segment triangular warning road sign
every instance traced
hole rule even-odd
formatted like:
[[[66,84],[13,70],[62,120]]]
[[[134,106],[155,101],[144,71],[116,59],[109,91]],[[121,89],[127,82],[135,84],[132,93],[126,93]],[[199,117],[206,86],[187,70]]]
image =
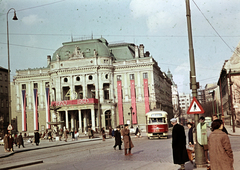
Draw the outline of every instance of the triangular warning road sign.
[[[204,112],[204,110],[201,105],[194,96],[193,99],[190,105],[190,106],[187,111],[187,114],[203,114]]]

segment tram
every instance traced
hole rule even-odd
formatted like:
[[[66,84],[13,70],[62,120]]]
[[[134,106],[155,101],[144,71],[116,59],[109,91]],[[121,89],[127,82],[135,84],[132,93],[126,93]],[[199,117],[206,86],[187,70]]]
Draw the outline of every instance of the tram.
[[[157,138],[166,137],[167,139],[168,135],[168,123],[167,119],[168,113],[164,111],[160,110],[155,110],[148,112],[146,115],[146,130],[148,138],[149,139],[150,139],[157,137]]]

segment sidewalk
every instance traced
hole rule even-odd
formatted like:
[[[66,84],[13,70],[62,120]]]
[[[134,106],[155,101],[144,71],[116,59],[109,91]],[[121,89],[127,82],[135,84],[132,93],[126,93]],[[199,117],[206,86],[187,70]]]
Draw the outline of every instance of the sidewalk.
[[[78,139],[73,141],[71,137],[69,135],[67,142],[63,141],[65,140],[59,141],[52,141],[54,142],[47,140],[49,139],[40,139],[40,142],[38,146],[37,147],[35,143],[29,143],[25,141],[24,140],[24,144],[25,148],[24,149],[21,145],[20,148],[19,148],[14,145],[14,152],[4,152],[4,146],[0,146],[0,159],[6,157],[13,155],[14,153],[18,153],[23,152],[34,150],[43,149],[47,148],[60,146],[74,144],[84,142],[94,141],[98,140],[102,140],[99,136],[99,134],[95,134],[93,139],[89,139],[88,136],[86,136],[83,134],[82,133]]]

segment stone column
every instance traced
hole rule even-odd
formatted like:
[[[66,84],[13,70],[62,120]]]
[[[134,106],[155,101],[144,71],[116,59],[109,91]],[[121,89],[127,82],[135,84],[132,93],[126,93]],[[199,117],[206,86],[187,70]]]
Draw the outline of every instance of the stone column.
[[[93,107],[91,110],[91,114],[92,126],[92,130],[95,130],[95,111]]]
[[[84,126],[84,132],[88,130],[86,130],[87,128],[87,114],[85,109],[84,114],[84,120],[83,118]]]
[[[130,87],[127,86],[129,86],[128,83],[128,74],[126,73],[122,76],[124,76],[123,79],[124,77],[123,81],[124,79],[124,87],[125,91],[124,89],[125,93],[124,96],[125,94],[124,100],[125,98],[125,102],[128,102],[129,98],[128,93]]]
[[[98,111],[97,109],[95,113],[96,115],[96,127],[99,127],[99,120]]]
[[[54,80],[55,78],[55,84],[54,82],[55,86],[56,100],[57,101],[61,101],[62,99],[62,97],[61,90],[62,92],[61,87],[62,89],[61,84],[61,78],[59,77],[53,77]]]
[[[142,90],[143,84],[141,84],[141,74],[139,71],[137,75],[139,76],[137,77],[138,83],[137,87],[138,85],[138,100],[141,101],[142,101]]]
[[[102,77],[102,73],[99,73],[99,80],[98,84],[99,88],[99,99],[100,101],[99,100],[100,103],[104,102],[104,98],[103,89]]]
[[[65,118],[66,122],[64,123],[66,123],[65,127],[69,130],[68,116],[68,110],[65,110]]]
[[[79,120],[79,130],[78,128],[79,133],[82,133],[82,124],[81,120],[82,120],[81,114],[81,110],[78,110]]]
[[[83,95],[83,99],[87,98],[87,87],[86,80],[86,76],[84,73],[83,78],[82,85]]]
[[[61,116],[62,118],[62,113],[60,112],[58,112],[59,117],[58,115],[58,121],[61,122],[62,121]],[[59,124],[59,128],[63,130],[62,124]]]
[[[19,112],[20,108],[21,105],[23,104],[19,102],[22,101],[22,90],[20,85],[18,82],[16,85],[16,95],[17,103],[16,108]],[[21,90],[19,90],[19,86],[20,88]],[[19,93],[20,91],[20,95]]]
[[[32,108],[33,106],[33,96],[32,98],[33,90],[33,86],[32,82],[28,82],[30,83],[26,84],[27,87],[26,87],[28,91],[28,96],[25,98],[27,98],[28,106],[29,111],[30,110],[34,109]],[[26,92],[27,94],[27,91]]]
[[[114,104],[115,101],[114,100],[114,78],[112,73],[109,73],[110,82],[109,91],[110,95],[109,93],[110,97],[110,98]]]
[[[75,130],[74,121],[74,117],[75,117],[73,112],[71,112],[71,130],[75,131],[73,130]]]
[[[105,125],[106,127],[105,121],[105,112],[101,115],[102,119],[101,117],[102,123],[102,127],[105,127],[106,130],[106,128]]]

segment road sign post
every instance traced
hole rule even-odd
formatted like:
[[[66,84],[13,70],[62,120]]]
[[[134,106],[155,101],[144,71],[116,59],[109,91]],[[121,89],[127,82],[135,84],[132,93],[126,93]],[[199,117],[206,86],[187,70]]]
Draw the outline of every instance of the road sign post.
[[[192,96],[196,98],[197,96],[197,85],[198,83],[196,81],[195,64],[194,55],[193,43],[192,36],[191,19],[190,4],[189,0],[186,0],[186,9],[187,25],[188,33],[189,47],[189,51],[190,69],[190,82],[191,86],[190,89],[192,89]],[[195,162],[197,167],[202,167],[205,165],[204,156],[204,151],[202,147],[200,146],[198,142],[196,142],[195,147]],[[195,127],[197,127],[197,125],[199,121],[199,114],[197,113],[198,114],[194,114]]]

